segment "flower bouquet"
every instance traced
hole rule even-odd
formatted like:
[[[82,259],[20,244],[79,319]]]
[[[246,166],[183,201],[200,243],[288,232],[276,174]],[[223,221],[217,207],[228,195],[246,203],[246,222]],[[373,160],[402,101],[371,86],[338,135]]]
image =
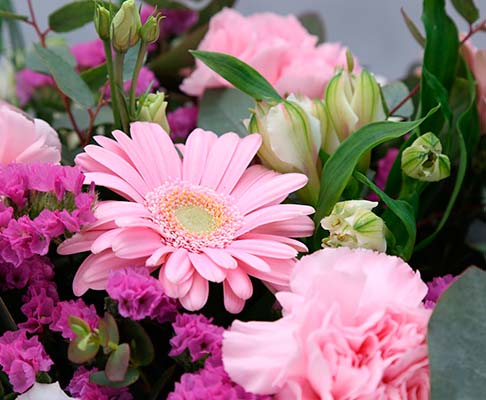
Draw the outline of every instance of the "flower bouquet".
[[[484,339],[486,286],[486,139],[486,52],[475,48],[470,39],[486,29],[473,0],[450,2],[468,25],[468,32],[459,33],[442,0],[424,0],[420,26],[401,10],[411,38],[423,47],[422,58],[401,81],[388,81],[363,67],[350,49],[325,41],[321,20],[314,13],[299,17],[264,13],[242,16],[229,0],[71,1],[51,13],[47,22],[36,18],[36,4],[27,0],[28,15],[17,14],[11,0],[0,0],[1,41],[8,43],[2,57],[0,120],[0,395],[2,399],[154,400],[255,399],[321,400],[484,399],[486,344]],[[70,45],[61,34],[91,25],[97,40]],[[24,46],[20,23],[36,32],[37,42]]]

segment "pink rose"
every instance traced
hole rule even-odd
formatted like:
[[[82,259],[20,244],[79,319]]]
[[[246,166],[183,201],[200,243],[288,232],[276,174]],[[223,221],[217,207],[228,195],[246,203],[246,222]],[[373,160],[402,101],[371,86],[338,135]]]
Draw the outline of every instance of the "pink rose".
[[[476,80],[477,105],[480,118],[480,128],[482,134],[486,134],[486,50],[478,50],[472,43],[468,41],[463,47],[466,60]]]
[[[302,259],[296,265],[290,284],[290,291],[277,293],[277,297],[283,308],[283,318],[274,322],[245,322],[235,321],[230,329],[224,333],[223,348],[223,364],[230,377],[248,391],[258,394],[276,394],[280,400],[348,399],[373,400],[377,399],[426,400],[429,394],[429,376],[426,337],[427,324],[431,312],[420,303],[427,292],[427,287],[408,265],[399,258],[363,249],[324,249]]]
[[[56,131],[48,124],[44,121],[39,119],[32,119],[20,110],[6,103],[0,103],[0,165],[6,165],[12,162],[25,163],[44,162],[55,163],[59,163],[61,159],[61,144]]]
[[[262,13],[244,17],[236,11],[231,9],[224,9],[211,19],[209,30],[199,47],[200,50],[226,53],[235,56],[256,69],[283,95],[291,92],[304,94],[310,97],[322,97],[325,86],[332,75],[336,66],[344,66],[346,61],[345,50],[337,44],[328,44],[317,46],[317,37],[310,35],[294,16],[282,16],[270,13]],[[201,96],[207,88],[230,87],[229,83],[207,67],[197,60],[195,71],[182,82],[181,89],[188,94],[196,96]]]

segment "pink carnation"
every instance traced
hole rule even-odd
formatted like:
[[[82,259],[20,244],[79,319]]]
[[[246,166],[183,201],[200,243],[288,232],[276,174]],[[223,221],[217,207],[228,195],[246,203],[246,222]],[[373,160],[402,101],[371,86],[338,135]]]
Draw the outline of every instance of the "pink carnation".
[[[42,73],[36,72],[26,68],[20,71],[16,75],[16,93],[19,100],[21,106],[24,106],[28,103],[36,89],[47,86],[54,86],[54,81],[52,77],[48,75]]]
[[[311,97],[322,97],[327,83],[332,76],[336,67],[346,65],[346,49],[337,44],[325,44],[317,46],[317,37],[310,35],[294,16],[281,16],[270,13],[261,13],[245,17],[234,10],[225,8],[211,19],[208,33],[199,46],[199,50],[221,52],[235,56],[258,70],[277,90],[282,95],[289,93],[298,93]],[[182,82],[181,89],[188,94],[196,96],[201,96],[207,88],[213,88],[231,85],[201,62],[197,61],[195,71]]]
[[[313,224],[308,215],[314,212],[313,207],[291,204],[280,204],[290,193],[303,187],[308,179],[302,174],[279,174],[259,165],[248,167],[261,144],[261,135],[253,134],[242,139],[233,132],[218,137],[214,133],[197,129],[188,136],[182,158],[167,133],[157,124],[137,122],[131,125],[131,138],[119,131],[113,132],[114,140],[103,137],[95,138],[101,146],[91,145],[85,147],[85,152],[76,158],[76,162],[86,173],[86,181],[107,187],[124,197],[126,201],[101,201],[94,212],[99,221],[88,226],[80,233],[62,243],[57,250],[62,254],[91,251],[76,273],[73,283],[74,294],[81,295],[89,289],[105,289],[110,270],[121,269],[128,266],[145,267],[152,271],[160,267],[159,278],[167,295],[178,299],[187,310],[201,309],[209,298],[209,281],[223,284],[224,304],[229,312],[240,312],[253,290],[250,275],[279,288],[287,286],[298,252],[308,250],[301,242],[290,238],[309,236],[313,231]]]
[[[36,374],[42,371],[47,373],[53,363],[47,354],[36,336],[28,339],[25,330],[18,330],[16,331],[7,331],[0,338],[0,364],[4,372],[7,374],[15,392],[21,393],[25,391],[34,384]]]
[[[99,319],[94,305],[87,306],[82,299],[58,302],[52,312],[50,328],[51,330],[61,332],[62,337],[73,340],[76,336],[69,325],[69,317],[72,316],[78,317],[84,321],[93,329],[97,328]]]
[[[290,291],[277,293],[277,297],[283,308],[283,318],[274,322],[235,322],[223,337],[223,364],[230,377],[249,391],[260,394],[277,394],[279,399],[405,399],[424,400],[429,399],[429,378],[426,336],[430,310],[426,310],[421,302],[427,291],[427,287],[408,265],[399,258],[363,249],[324,249],[301,259],[291,277]]]
[[[59,163],[61,156],[61,144],[57,134],[45,121],[38,119],[31,119],[28,115],[17,109],[5,103],[0,103],[0,165],[6,165],[13,162],[24,163],[42,162]]]
[[[92,68],[100,65],[105,62],[105,58],[104,46],[102,41],[100,38],[87,42],[80,43],[72,46],[70,50],[76,60],[77,65],[79,69],[83,69]]]

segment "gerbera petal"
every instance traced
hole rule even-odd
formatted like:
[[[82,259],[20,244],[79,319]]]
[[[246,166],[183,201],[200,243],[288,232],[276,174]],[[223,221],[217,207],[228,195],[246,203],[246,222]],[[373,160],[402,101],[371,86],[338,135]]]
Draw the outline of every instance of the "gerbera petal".
[[[240,298],[245,300],[251,298],[253,291],[253,287],[250,279],[247,274],[241,269],[231,270],[227,271],[227,275],[226,280],[230,286],[233,292]]]
[[[231,243],[228,247],[233,249],[242,251],[256,255],[269,257],[279,259],[285,259],[292,258],[297,256],[297,251],[292,247],[286,244],[281,243],[277,242],[264,240],[244,239],[238,239]]]
[[[290,237],[274,235],[251,232],[243,236],[242,239],[251,239],[269,241],[273,241],[286,244],[292,247],[300,252],[307,252],[308,248],[301,242],[297,240],[289,238]]]
[[[227,311],[234,314],[241,312],[245,304],[245,300],[237,296],[234,292],[229,284],[225,281],[223,282],[224,300],[224,304]]]
[[[150,229],[137,227],[135,228],[123,228],[119,234],[112,238],[112,243],[111,247],[118,257],[123,258],[137,258],[150,256],[154,251],[160,247],[161,243],[161,239],[159,234]]]
[[[274,222],[261,226],[253,230],[253,232],[278,235],[280,236],[295,237],[300,238],[310,236],[313,232],[315,228],[312,220],[309,217],[301,215],[287,220]]]
[[[116,141],[105,136],[95,136],[93,139],[101,146],[106,149],[120,157],[130,164],[133,167],[135,167],[133,163],[131,161],[129,157],[120,144]]]
[[[266,261],[261,258],[248,253],[244,251],[238,250],[230,248],[225,249],[234,257],[239,260],[249,265],[258,270],[265,272],[270,272],[271,268]]]
[[[187,279],[188,275],[192,273],[193,268],[186,249],[180,248],[170,255],[167,260],[164,269],[164,275],[166,276],[167,280],[175,284],[177,284]]]
[[[85,183],[89,184],[94,181],[97,186],[103,186],[128,199],[139,203],[143,203],[143,198],[131,185],[127,184],[125,180],[108,173],[98,172],[86,172],[85,175]]]
[[[201,277],[198,273],[193,273],[193,280],[191,288],[185,296],[179,298],[181,305],[186,309],[190,311],[195,311],[200,309],[206,304],[208,297],[209,292],[209,288],[208,281]]]
[[[216,142],[217,137],[214,133],[200,129],[195,129],[187,139],[184,151],[183,166],[183,180],[188,181],[195,184],[199,184],[205,168],[210,147]]]
[[[261,259],[271,266],[271,270],[267,272],[267,271],[258,270],[249,264],[243,265],[241,266],[249,275],[262,280],[270,283],[282,289],[287,287],[289,283],[290,277],[294,268],[297,259],[275,259],[263,258]]]
[[[123,229],[111,229],[104,231],[99,231],[99,236],[93,241],[90,249],[94,254],[99,253],[107,249],[111,248],[113,240]]]
[[[209,257],[218,265],[224,268],[233,269],[237,268],[237,261],[229,254],[223,249],[211,248],[206,248],[202,251]]]
[[[78,233],[71,237],[72,238],[67,239],[60,244],[57,249],[58,254],[64,255],[84,252],[90,250],[92,244],[98,237],[104,233],[104,231],[88,231],[86,232]]]
[[[212,261],[206,254],[202,253],[201,254],[195,253],[189,253],[189,258],[193,265],[196,270],[201,276],[209,281],[216,282],[222,282],[226,278],[226,274],[225,270],[221,268]]]
[[[161,264],[166,256],[175,251],[174,247],[168,246],[163,246],[153,252],[153,253],[146,261],[146,266],[151,267],[157,266]]]
[[[193,274],[191,269],[191,273],[186,280],[176,283],[170,282],[167,278],[164,272],[164,268],[161,268],[159,275],[159,279],[163,287],[166,294],[170,297],[175,298],[179,298],[184,296],[188,293],[192,286],[193,282],[193,276],[198,274]]]
[[[270,180],[279,175],[279,173],[268,169],[262,165],[256,164],[252,165],[245,170],[237,184],[232,191],[231,194],[234,198],[239,198],[248,191],[250,187],[266,180]]]

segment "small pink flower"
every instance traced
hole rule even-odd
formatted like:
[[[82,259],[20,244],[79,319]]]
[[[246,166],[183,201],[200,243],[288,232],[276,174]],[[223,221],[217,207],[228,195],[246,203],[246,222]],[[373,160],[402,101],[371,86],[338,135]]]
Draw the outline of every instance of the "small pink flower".
[[[309,34],[298,20],[293,16],[282,16],[270,13],[260,13],[245,17],[234,10],[225,8],[211,19],[208,33],[199,46],[199,50],[221,52],[235,56],[258,70],[277,90],[282,96],[291,93],[301,94],[311,97],[322,97],[327,83],[334,73],[335,67],[346,65],[346,49],[337,44],[324,44],[316,47],[317,37]],[[207,88],[232,86],[198,60],[193,74],[183,81],[181,89],[188,94],[195,96],[201,96]]]
[[[102,40],[100,38],[87,42],[80,43],[72,46],[70,50],[76,60],[77,65],[79,69],[83,69],[92,68],[100,65],[104,63],[106,59]]]
[[[54,81],[52,77],[48,75],[42,73],[36,72],[26,68],[20,71],[16,75],[16,93],[19,100],[21,106],[24,106],[28,103],[36,89],[47,86],[54,86]]]
[[[101,146],[92,145],[85,147],[85,153],[78,156],[76,162],[86,173],[86,181],[108,187],[128,200],[100,202],[94,214],[99,220],[59,246],[58,252],[64,254],[86,251],[92,252],[79,268],[73,282],[73,289],[76,295],[81,295],[89,289],[105,289],[110,270],[128,266],[145,267],[152,271],[160,267],[159,278],[168,297],[178,298],[187,310],[199,310],[207,301],[210,281],[223,284],[225,306],[230,311],[236,313],[242,310],[246,299],[251,297],[253,288],[249,275],[258,278],[278,288],[286,287],[299,251],[306,251],[306,246],[290,237],[306,237],[313,232],[313,224],[308,215],[314,211],[312,207],[290,204],[280,204],[290,193],[304,186],[308,179],[302,174],[278,174],[259,165],[248,167],[261,144],[261,135],[254,134],[242,139],[232,132],[218,137],[214,133],[197,129],[189,136],[183,151],[182,159],[168,135],[159,125],[139,122],[131,124],[131,139],[121,131],[113,132],[114,140],[103,137],[95,138]]]
[[[429,381],[426,333],[430,311],[425,309],[421,302],[427,291],[427,287],[408,265],[399,258],[363,249],[324,249],[302,259],[296,266],[290,282],[290,291],[277,293],[277,297],[283,308],[283,318],[274,322],[234,322],[230,330],[225,332],[223,342],[223,364],[230,377],[250,392],[261,394],[277,394],[277,398],[282,400],[305,399],[376,399],[427,400],[429,395]]]
[[[32,119],[26,114],[12,106],[5,103],[0,103],[0,165],[6,165],[13,162],[22,163],[46,162],[55,163],[59,163],[61,156],[61,144],[57,134],[45,121],[38,119]]]

